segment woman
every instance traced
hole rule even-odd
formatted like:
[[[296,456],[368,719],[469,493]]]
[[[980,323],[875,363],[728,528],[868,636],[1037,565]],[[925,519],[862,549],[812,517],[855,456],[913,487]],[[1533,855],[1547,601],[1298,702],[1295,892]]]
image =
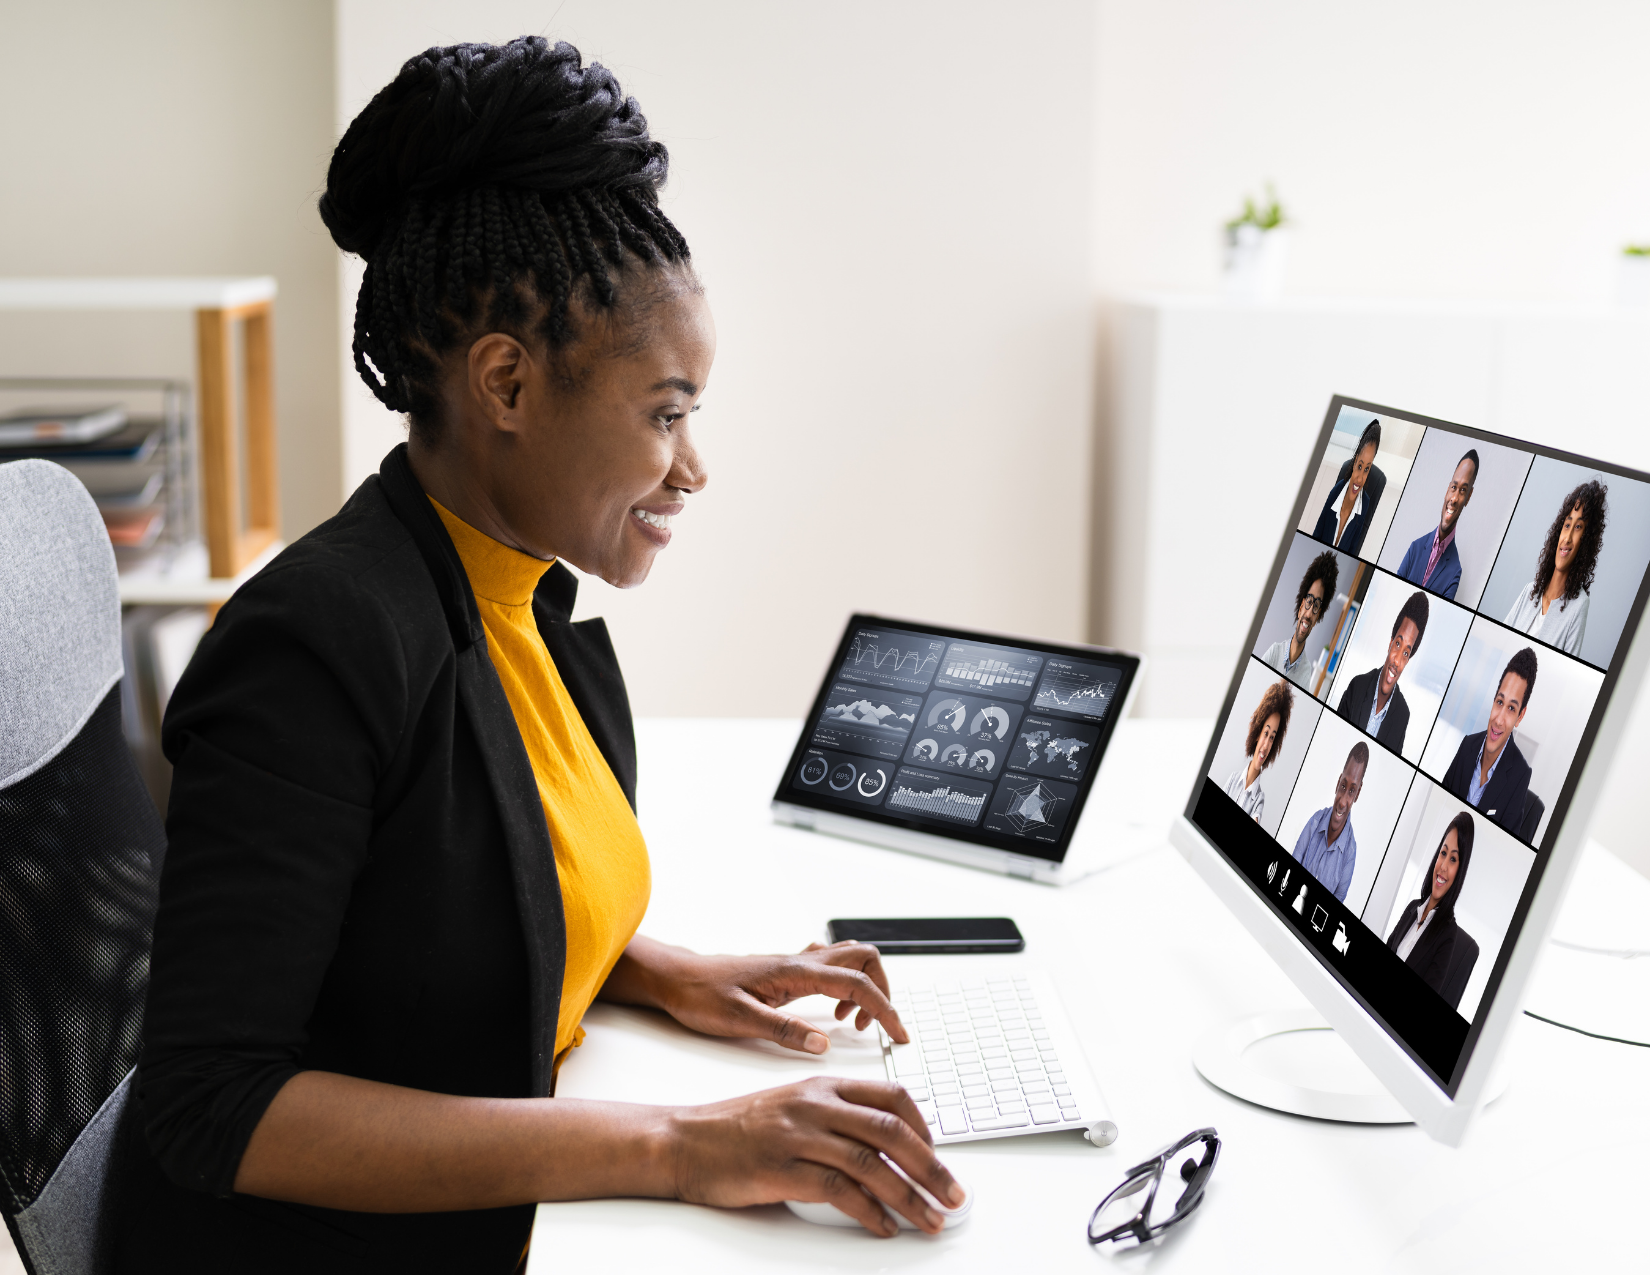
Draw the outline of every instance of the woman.
[[[1385,473],[1374,465],[1381,439],[1380,420],[1372,420],[1364,429],[1355,448],[1352,459],[1344,464],[1327,499],[1313,532],[1313,537],[1352,555],[1360,554],[1366,532],[1378,506],[1386,481]]]
[[[1518,595],[1504,623],[1572,655],[1579,655],[1583,643],[1592,585],[1607,518],[1607,486],[1596,478],[1576,486],[1566,497],[1544,540],[1533,582]]]
[[[1265,796],[1260,784],[1261,773],[1272,764],[1282,747],[1293,704],[1293,693],[1287,682],[1281,680],[1268,686],[1250,718],[1245,743],[1246,764],[1235,769],[1224,785],[1226,794],[1241,805],[1257,824],[1262,820]]]
[[[1474,840],[1474,820],[1468,812],[1462,810],[1449,822],[1417,901],[1405,908],[1388,940],[1388,947],[1453,1007],[1457,1009],[1479,954],[1477,942],[1458,925],[1454,911],[1466,878]]]
[[[790,1199],[833,1202],[882,1236],[894,1232],[877,1198],[931,1232],[940,1221],[876,1153],[882,1152],[944,1201],[961,1200],[910,1097],[894,1085],[821,1079],[699,1109],[552,1100],[555,1073],[594,997],[660,1009],[702,1033],[765,1038],[817,1055],[828,1039],[776,1007],[807,993],[837,997],[838,1016],[906,1040],[874,949],[850,943],[779,957],[703,957],[635,935],[651,889],[646,849],[634,816],[634,749],[624,685],[602,622],[569,623],[575,581],[558,558],[625,588],[642,583],[705,470],[688,427],[714,358],[715,332],[683,238],[657,206],[667,155],[610,74],[566,45],[524,40],[433,49],[411,60],[349,127],[334,155],[320,212],[340,247],[367,260],[355,325],[356,368],[384,404],[407,415],[411,433],[336,516],[286,551],[224,607],[169,704],[164,743],[175,768],[130,1163],[130,1211],[117,1268],[123,1271],[513,1271],[523,1254],[537,1200],[658,1195],[734,1207]]]

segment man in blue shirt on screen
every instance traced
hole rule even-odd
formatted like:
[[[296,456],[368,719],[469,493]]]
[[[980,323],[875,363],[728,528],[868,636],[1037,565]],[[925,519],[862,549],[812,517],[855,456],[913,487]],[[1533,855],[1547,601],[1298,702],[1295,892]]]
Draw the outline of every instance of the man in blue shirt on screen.
[[[1398,569],[1401,578],[1449,599],[1454,599],[1461,579],[1462,566],[1455,542],[1459,519],[1470,500],[1479,471],[1479,459],[1476,449],[1470,449],[1459,461],[1447,487],[1438,525],[1433,532],[1425,533],[1410,544]]]
[[[1334,802],[1330,806],[1315,812],[1306,822],[1297,840],[1293,854],[1303,867],[1344,903],[1355,870],[1356,842],[1350,819],[1351,810],[1360,794],[1369,759],[1369,751],[1365,742],[1359,741],[1350,751],[1337,782]]]

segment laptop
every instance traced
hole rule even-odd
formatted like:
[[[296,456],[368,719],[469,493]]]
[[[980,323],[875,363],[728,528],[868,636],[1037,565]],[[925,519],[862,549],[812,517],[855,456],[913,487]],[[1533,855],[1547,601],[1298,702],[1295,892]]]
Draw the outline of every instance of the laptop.
[[[1052,884],[1064,884],[1095,871],[1126,845],[1162,843],[1168,832],[1133,816],[1126,765],[1108,764],[1108,750],[1119,723],[1128,713],[1144,662],[1138,654],[1092,646],[1066,645],[857,614],[849,619],[775,794],[772,809],[778,822]],[[1093,804],[1102,818],[1084,817]]]

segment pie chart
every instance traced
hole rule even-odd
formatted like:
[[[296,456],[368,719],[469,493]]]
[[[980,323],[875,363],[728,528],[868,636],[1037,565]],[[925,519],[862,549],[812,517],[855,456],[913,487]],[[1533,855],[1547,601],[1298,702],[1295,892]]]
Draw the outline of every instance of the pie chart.
[[[962,733],[968,709],[962,700],[954,698],[945,698],[935,703],[930,709],[926,719],[927,725],[940,729],[947,729],[956,733]]]

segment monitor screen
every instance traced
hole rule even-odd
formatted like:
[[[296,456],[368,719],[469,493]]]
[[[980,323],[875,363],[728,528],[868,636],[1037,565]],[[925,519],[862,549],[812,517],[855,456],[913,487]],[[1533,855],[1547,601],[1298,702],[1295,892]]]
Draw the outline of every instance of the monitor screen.
[[[1062,862],[1119,714],[1138,672],[1138,657],[1091,647],[1069,647],[854,615],[845,631],[774,799],[1057,862]]]
[[[1186,815],[1323,965],[1452,1098],[1548,857],[1650,592],[1650,482],[1643,473],[1339,397],[1333,401]]]

